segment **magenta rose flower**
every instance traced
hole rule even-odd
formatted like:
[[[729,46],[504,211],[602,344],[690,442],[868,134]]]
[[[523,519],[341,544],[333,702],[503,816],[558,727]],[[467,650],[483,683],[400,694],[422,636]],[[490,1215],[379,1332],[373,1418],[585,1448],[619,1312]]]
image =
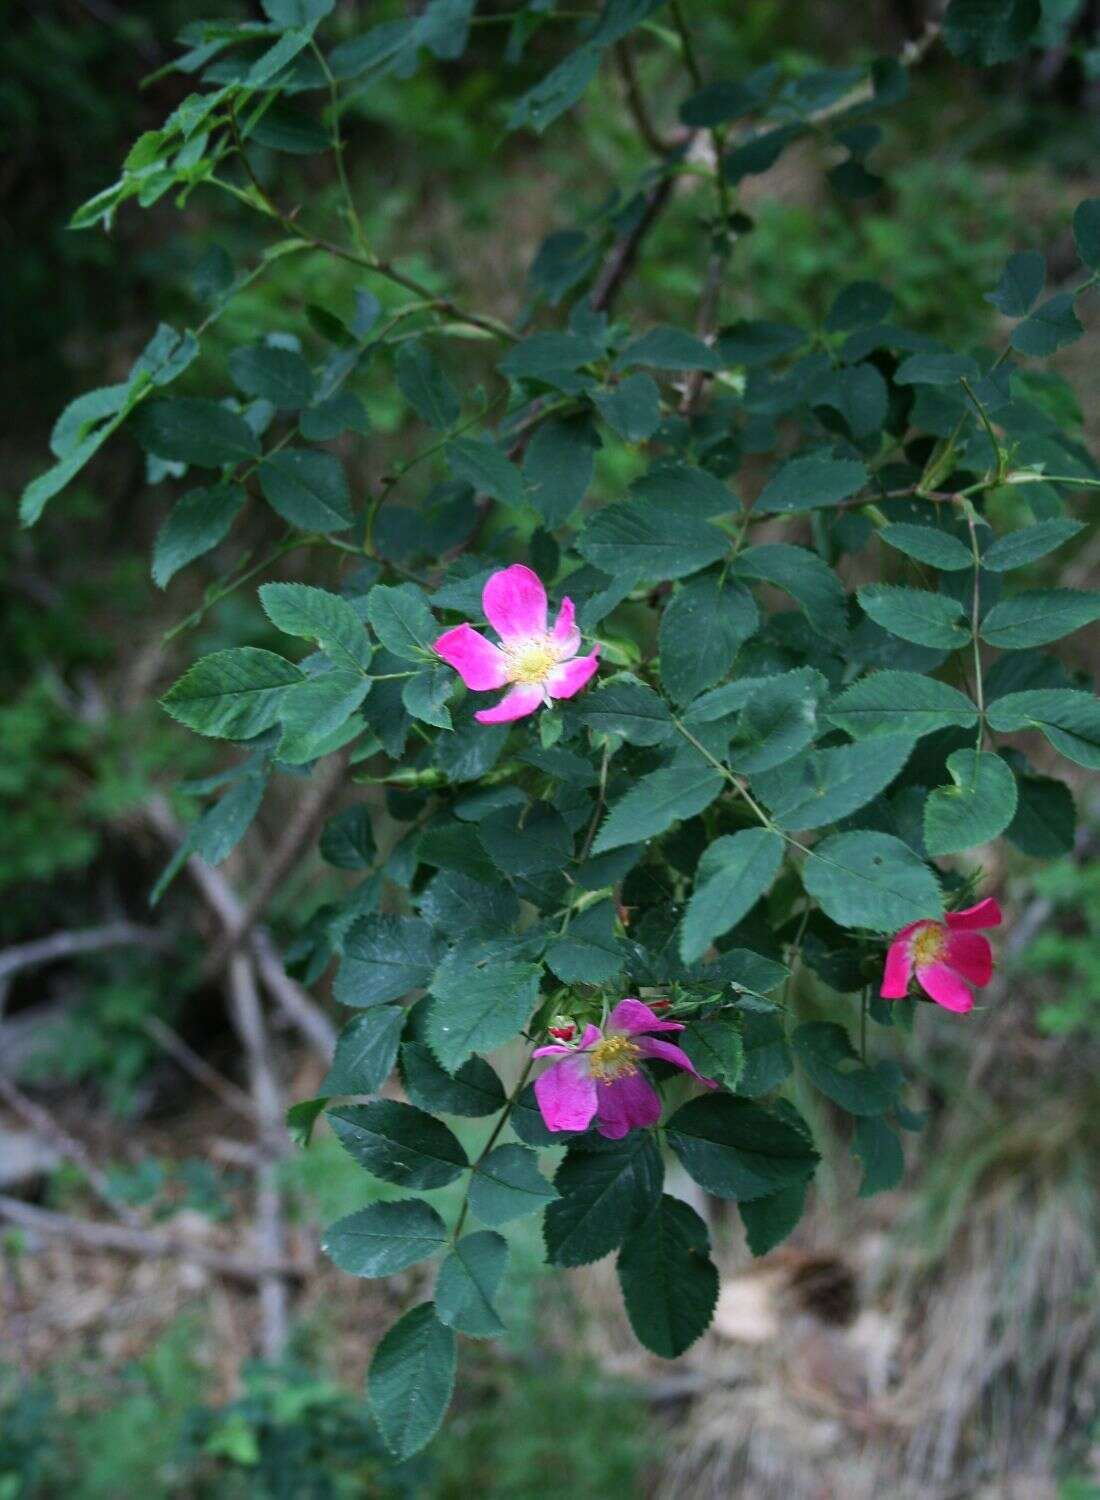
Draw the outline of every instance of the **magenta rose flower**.
[[[713,1080],[700,1076],[683,1049],[645,1033],[683,1030],[682,1023],[661,1020],[648,1006],[635,999],[622,999],[608,1017],[604,1030],[590,1023],[576,1046],[557,1044],[536,1048],[534,1057],[554,1056],[559,1059],[536,1080],[534,1088],[542,1118],[550,1131],[584,1131],[596,1119],[598,1132],[610,1139],[620,1139],[633,1129],[655,1124],[661,1116],[661,1099],[639,1064],[644,1059],[659,1059],[684,1070],[711,1089],[717,1086]]]
[[[434,643],[435,652],[459,673],[467,687],[478,692],[510,686],[496,706],[476,712],[475,718],[482,723],[509,722],[529,715],[555,699],[568,699],[580,691],[598,669],[598,644],[589,656],[578,656],[581,640],[572,600],[564,598],[553,629],[548,629],[548,603],[545,588],[535,572],[520,563],[494,573],[486,583],[482,598],[484,613],[501,640],[498,647],[465,623],[442,634]]]
[[[990,943],[978,930],[1001,925],[1002,913],[996,900],[988,898],[967,909],[947,913],[945,923],[921,921],[910,924],[899,931],[889,947],[880,994],[885,999],[905,998],[914,974],[923,991],[937,1004],[958,1014],[971,1011],[974,1001],[972,986],[979,988],[989,983],[993,967]]]

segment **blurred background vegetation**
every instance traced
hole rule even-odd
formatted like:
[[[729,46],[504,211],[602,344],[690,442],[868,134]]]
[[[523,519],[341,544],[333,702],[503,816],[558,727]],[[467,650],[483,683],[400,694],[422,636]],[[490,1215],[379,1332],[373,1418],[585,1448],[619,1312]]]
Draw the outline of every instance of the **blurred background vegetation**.
[[[0,1230],[0,1500],[129,1496],[573,1496],[635,1495],[1095,1497],[1099,1430],[1081,1365],[1095,1328],[1100,886],[1091,835],[1037,879],[1024,857],[989,873],[1012,905],[999,990],[980,1026],[924,1030],[928,1126],[911,1144],[907,1187],[860,1209],[844,1169],[823,1173],[814,1216],[792,1245],[754,1269],[730,1224],[719,1325],[685,1374],[627,1354],[620,1313],[599,1268],[577,1273],[548,1306],[533,1229],[510,1289],[522,1331],[501,1354],[472,1352],[456,1409],[430,1455],[402,1471],[387,1462],[360,1395],[365,1357],[394,1290],[353,1285],[307,1254],[317,1225],[362,1204],[363,1176],[323,1138],[281,1168],[308,1270],[298,1285],[290,1353],[277,1367],[255,1361],[255,1291],[179,1261],[131,1261]],[[195,655],[224,645],[269,644],[270,628],[248,590],[213,604],[193,631],[164,640],[217,576],[203,563],[161,594],[149,582],[147,557],[162,515],[135,445],[109,447],[32,534],[15,526],[16,496],[44,461],[52,419],[80,389],[121,377],[159,319],[194,320],[196,275],[214,244],[242,263],[257,243],[251,221],[198,195],[186,210],[123,211],[111,236],[65,229],[71,210],[107,182],[134,137],[159,122],[191,85],[162,69],[180,26],[208,15],[253,16],[244,0],[8,0],[0,93],[3,391],[0,569],[0,948],[121,921],[151,927],[147,896],[170,851],[147,814],[163,786],[217,774],[220,754],[167,721],[154,697]],[[1072,273],[1071,207],[1099,191],[1100,48],[1095,3],[1046,0],[1047,50],[978,79],[935,51],[914,75],[910,101],[892,114],[876,159],[886,184],[855,202],[828,195],[813,145],[751,181],[743,203],[753,222],[736,256],[738,315],[804,323],[858,276],[884,280],[910,327],[977,343],[996,337],[998,316],[984,299],[1010,249],[1043,248],[1055,283]],[[193,886],[177,880],[156,915],[155,939],[0,976],[0,1064],[85,1142],[119,1200],[207,1245],[246,1248],[252,1209],[247,1156],[232,1109],[166,1049],[158,1021],[219,1074],[242,1077],[221,993],[199,973],[209,922]],[[412,81],[382,80],[347,115],[348,167],[369,234],[429,283],[455,272],[473,305],[517,317],[536,246],[646,160],[611,69],[546,139],[503,135],[497,28],[485,28],[459,63],[426,62]],[[776,59],[796,71],[896,50],[924,24],[924,0],[749,0],[693,6],[711,73],[731,76]],[[235,301],[224,332],[237,343],[272,325],[305,331],[309,302],[342,314],[355,296],[356,270],[297,255]],[[685,317],[700,293],[699,222],[688,200],[664,217],[628,294],[640,320]],[[89,1210],[88,1174],[70,1159],[25,1160],[22,1121],[0,1115],[0,1187],[65,1213]],[[291,945],[311,911],[342,892],[340,873],[316,865],[297,875],[271,914],[276,938]],[[1096,329],[1062,358],[1092,451],[1100,449]],[[331,193],[323,159],[271,150],[262,165],[287,202]],[[1091,525],[1043,576],[1097,587],[1100,551]],[[401,410],[383,374],[361,385],[373,431],[400,439]],[[274,806],[227,870],[245,890],[287,809]],[[297,1098],[315,1091],[316,1063],[282,1036]],[[341,0],[348,30],[404,10]],[[553,38],[543,31],[520,67],[534,79],[553,61]],[[661,124],[663,57],[638,59]],[[1077,665],[1096,670],[1096,632],[1079,638]],[[475,385],[485,368],[471,344],[464,377]],[[173,814],[186,823],[199,804],[177,794]]]

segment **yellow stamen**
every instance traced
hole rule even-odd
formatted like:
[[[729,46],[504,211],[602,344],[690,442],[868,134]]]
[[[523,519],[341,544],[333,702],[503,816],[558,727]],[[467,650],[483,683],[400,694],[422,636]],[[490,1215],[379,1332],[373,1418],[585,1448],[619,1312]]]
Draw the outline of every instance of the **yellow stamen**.
[[[611,1083],[620,1077],[632,1075],[638,1072],[633,1060],[640,1054],[641,1048],[626,1036],[614,1035],[603,1039],[594,1045],[589,1054],[591,1076],[601,1083]]]
[[[523,685],[535,685],[544,682],[559,660],[559,653],[548,635],[533,638],[511,647],[505,646],[504,651],[508,661],[509,681]]]
[[[947,944],[947,934],[943,927],[936,923],[929,923],[914,934],[912,941],[912,956],[914,964],[917,969],[936,963],[943,957]]]

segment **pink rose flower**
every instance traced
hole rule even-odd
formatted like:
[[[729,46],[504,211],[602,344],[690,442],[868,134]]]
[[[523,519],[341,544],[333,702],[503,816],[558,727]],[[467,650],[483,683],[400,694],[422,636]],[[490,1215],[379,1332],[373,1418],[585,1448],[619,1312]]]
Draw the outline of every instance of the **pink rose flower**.
[[[581,640],[572,600],[564,598],[554,627],[548,630],[546,590],[537,575],[527,566],[516,564],[493,574],[486,583],[482,596],[484,613],[502,642],[498,647],[465,623],[444,633],[433,643],[435,652],[459,673],[467,687],[478,692],[512,685],[496,706],[475,713],[480,723],[509,722],[529,715],[555,699],[568,699],[580,691],[597,670],[599,645],[587,656],[578,656]]]
[[[889,947],[880,994],[885,999],[905,998],[914,974],[926,994],[937,1004],[956,1013],[969,1013],[975,1000],[971,986],[983,987],[992,977],[992,954],[989,942],[977,930],[1001,925],[1002,913],[996,900],[988,898],[965,910],[947,913],[945,923],[921,921],[910,924],[899,931]]]
[[[660,1059],[684,1070],[709,1087],[717,1087],[714,1081],[700,1076],[683,1049],[644,1033],[683,1030],[682,1023],[662,1020],[647,1006],[636,999],[623,999],[609,1015],[604,1032],[590,1023],[577,1045],[548,1045],[535,1050],[534,1057],[555,1056],[560,1059],[537,1079],[534,1090],[542,1117],[549,1131],[584,1131],[596,1117],[598,1131],[609,1139],[620,1139],[633,1129],[657,1123],[661,1113],[661,1097],[637,1064],[642,1058]]]

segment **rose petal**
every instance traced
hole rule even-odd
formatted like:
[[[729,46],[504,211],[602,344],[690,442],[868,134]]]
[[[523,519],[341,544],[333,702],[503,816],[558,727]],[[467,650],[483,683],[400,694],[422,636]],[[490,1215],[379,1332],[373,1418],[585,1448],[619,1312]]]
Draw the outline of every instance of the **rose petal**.
[[[572,1057],[552,1065],[536,1081],[534,1087],[537,1102],[545,1125],[551,1131],[579,1131],[587,1129],[597,1109],[597,1085],[589,1074],[587,1062],[579,1057]]]
[[[946,917],[946,925],[953,931],[963,931],[981,929],[999,926],[1002,921],[1002,913],[998,903],[994,898],[985,898],[974,906],[957,912],[947,912]]]
[[[945,962],[960,973],[970,984],[981,987],[989,983],[993,970],[992,953],[989,941],[978,933],[963,931],[954,931],[949,936],[944,955]]]
[[[466,623],[445,632],[435,642],[433,648],[438,655],[458,672],[466,686],[474,690],[482,691],[503,687],[508,680],[507,661],[502,651]]]
[[[536,685],[519,685],[514,687],[494,706],[485,710],[478,711],[474,716],[477,721],[484,724],[510,722],[527,716],[535,712],[543,702],[542,689]]]
[[[880,997],[890,999],[899,999],[906,997],[913,970],[913,963],[910,939],[914,928],[925,925],[917,922],[902,930],[891,944],[887,952],[884,975],[880,991]]]
[[[558,651],[560,659],[564,660],[575,656],[579,650],[581,642],[581,634],[575,623],[575,609],[572,599],[564,597],[555,624],[551,633],[551,639]]]
[[[599,649],[598,645],[590,656],[576,657],[553,668],[546,678],[546,686],[549,696],[554,699],[569,699],[580,691],[597,671]]]
[[[945,964],[937,963],[922,968],[918,975],[919,983],[934,1002],[954,1013],[965,1013],[971,1010],[974,1002],[972,992],[961,977]]]
[[[661,1100],[653,1086],[641,1072],[623,1075],[597,1087],[597,1128],[602,1135],[610,1139],[620,1139],[633,1129],[655,1124],[661,1116]]]
[[[630,1034],[649,1031],[678,1031],[684,1029],[683,1023],[661,1020],[654,1011],[637,999],[628,998],[619,1002],[609,1015],[606,1025],[607,1033],[616,1032]]]
[[[638,1044],[642,1055],[669,1063],[689,1073],[699,1081],[712,1088],[717,1086],[716,1082],[698,1073],[687,1054],[679,1046],[651,1037],[641,1037]]]
[[[547,626],[547,598],[545,588],[536,574],[524,565],[517,564],[492,574],[484,587],[482,600],[485,616],[504,642],[517,638],[523,639],[545,634]]]

